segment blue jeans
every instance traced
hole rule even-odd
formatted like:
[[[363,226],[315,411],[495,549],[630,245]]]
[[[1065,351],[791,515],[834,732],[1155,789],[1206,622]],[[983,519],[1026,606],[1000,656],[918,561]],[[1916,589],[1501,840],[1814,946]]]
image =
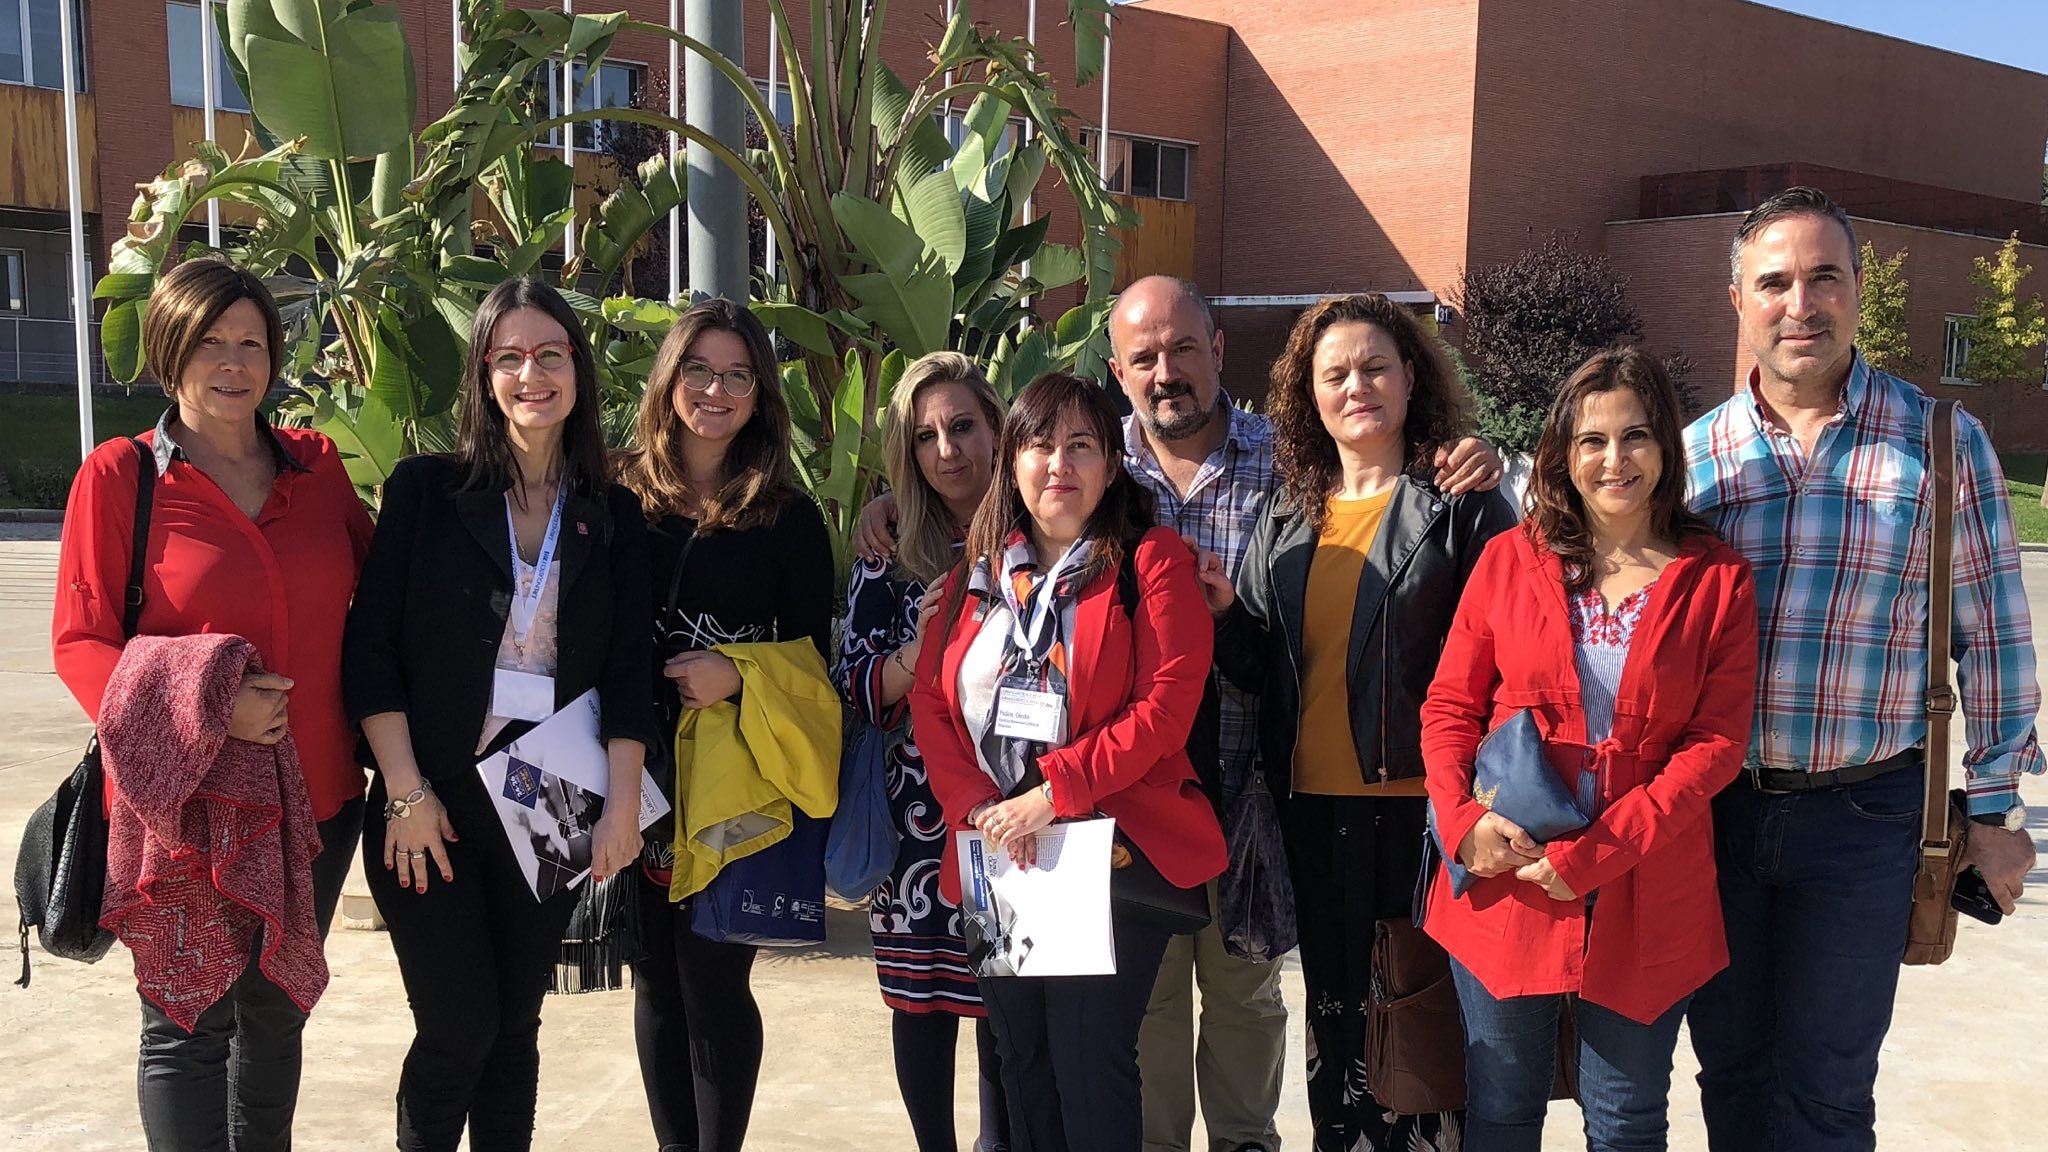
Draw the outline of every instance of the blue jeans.
[[[1710,1148],[1715,1152],[1865,1152],[1875,1147],[1874,1087],[1880,1046],[1888,1030],[1905,942],[1916,867],[1924,769],[1910,767],[1846,787],[1804,793],[1762,794],[1740,779],[1715,801],[1718,872],[1732,964],[1695,995],[1690,1022]]]
[[[1494,998],[1471,973],[1454,959],[1452,965],[1466,1037],[1468,1099],[1464,1147],[1487,1152],[1540,1152],[1542,1129],[1555,1074],[1560,1008],[1570,1000],[1578,1036],[1579,1087],[1588,1149],[1592,1152],[1632,1152],[1667,1148],[1667,1107],[1673,1055],[1686,1002],[1682,1001],[1646,1025],[1570,994]]]

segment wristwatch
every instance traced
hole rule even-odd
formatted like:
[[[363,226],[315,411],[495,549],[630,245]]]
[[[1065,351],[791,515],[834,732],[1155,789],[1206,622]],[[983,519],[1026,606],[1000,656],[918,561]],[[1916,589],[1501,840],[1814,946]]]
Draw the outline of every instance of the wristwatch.
[[[2001,813],[1974,814],[1969,818],[1976,824],[1993,827],[2000,827],[2009,832],[2017,831],[2025,827],[2027,816],[2027,810],[2023,805],[2015,803],[2012,807]]]

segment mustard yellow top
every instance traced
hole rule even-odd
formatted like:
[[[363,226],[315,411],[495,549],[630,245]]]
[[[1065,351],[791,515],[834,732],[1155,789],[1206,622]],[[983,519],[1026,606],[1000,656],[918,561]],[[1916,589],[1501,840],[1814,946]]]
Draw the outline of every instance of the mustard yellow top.
[[[1293,786],[1297,792],[1325,795],[1371,795],[1381,791],[1366,785],[1352,735],[1347,674],[1351,626],[1364,562],[1394,493],[1391,489],[1379,495],[1361,499],[1330,499],[1310,567],[1304,604],[1303,657],[1299,735],[1294,753]]]

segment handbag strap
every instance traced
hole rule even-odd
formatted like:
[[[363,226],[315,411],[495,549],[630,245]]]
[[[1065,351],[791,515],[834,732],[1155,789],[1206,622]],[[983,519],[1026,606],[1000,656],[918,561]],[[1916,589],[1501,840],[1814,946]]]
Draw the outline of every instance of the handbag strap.
[[[144,595],[143,586],[147,561],[147,548],[153,509],[154,488],[156,480],[156,458],[152,448],[133,436],[129,440],[140,460],[135,496],[129,572],[124,590],[123,639],[132,639],[137,633]]]
[[[1922,838],[1922,857],[1945,857],[1951,848],[1949,789],[1951,772],[1950,725],[1957,704],[1949,667],[1952,641],[1953,558],[1953,524],[1956,496],[1956,400],[1940,400],[1935,402],[1929,431],[1934,513],[1930,550],[1927,688],[1925,702],[1927,729],[1925,752],[1926,770]]]
[[[664,606],[663,619],[673,615],[678,598],[680,586],[686,563],[697,539],[697,531],[693,522],[690,530],[682,542],[677,559],[673,568]]]

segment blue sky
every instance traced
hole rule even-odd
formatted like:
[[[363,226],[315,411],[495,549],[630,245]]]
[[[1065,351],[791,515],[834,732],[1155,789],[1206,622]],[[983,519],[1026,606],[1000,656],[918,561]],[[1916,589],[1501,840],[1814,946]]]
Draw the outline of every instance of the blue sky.
[[[1756,0],[1766,5],[2048,74],[2048,4],[2040,0]]]

